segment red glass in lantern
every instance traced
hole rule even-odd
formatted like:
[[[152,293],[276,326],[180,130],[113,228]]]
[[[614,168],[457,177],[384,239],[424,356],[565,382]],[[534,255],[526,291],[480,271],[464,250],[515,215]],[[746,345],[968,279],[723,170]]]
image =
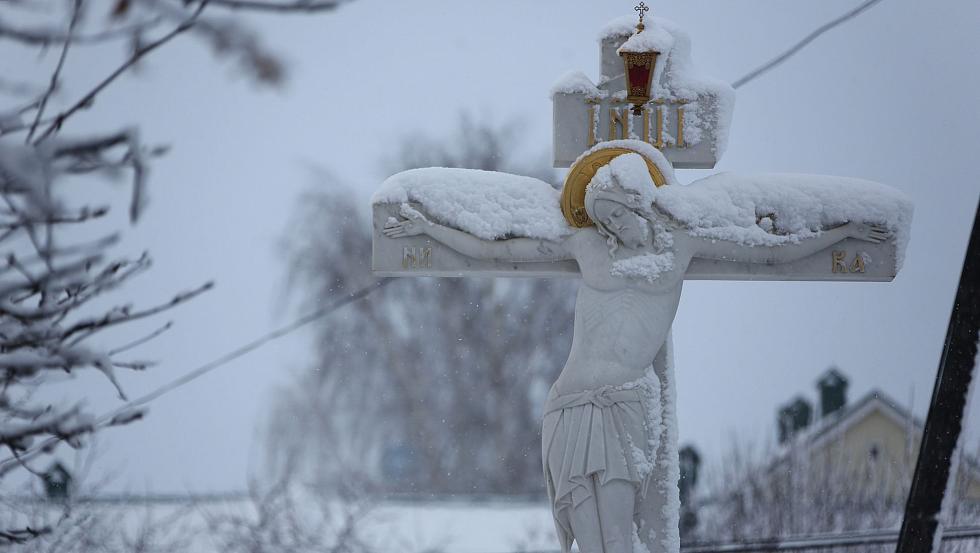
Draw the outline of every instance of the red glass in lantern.
[[[620,52],[624,60],[626,85],[627,85],[627,101],[633,105],[633,111],[636,115],[641,113],[642,108],[651,98],[651,88],[656,61],[659,53],[654,51],[648,52]]]

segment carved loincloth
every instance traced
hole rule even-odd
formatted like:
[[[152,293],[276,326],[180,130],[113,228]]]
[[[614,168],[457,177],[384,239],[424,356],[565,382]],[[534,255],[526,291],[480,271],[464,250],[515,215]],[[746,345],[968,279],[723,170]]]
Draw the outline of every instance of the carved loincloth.
[[[595,484],[603,485],[612,480],[624,480],[635,484],[639,497],[645,497],[651,471],[644,450],[649,442],[646,426],[644,398],[639,387],[628,388],[605,386],[596,390],[560,395],[552,390],[545,404],[542,437],[544,471],[556,525],[563,552],[569,552],[573,538],[569,511],[595,495]]]

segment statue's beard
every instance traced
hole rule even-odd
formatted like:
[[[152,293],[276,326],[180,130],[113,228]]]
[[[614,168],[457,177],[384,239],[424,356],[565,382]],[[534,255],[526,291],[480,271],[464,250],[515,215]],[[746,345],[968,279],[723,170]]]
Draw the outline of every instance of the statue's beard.
[[[617,234],[607,229],[601,223],[596,223],[596,227],[599,234],[605,238],[609,251],[611,257],[615,255],[621,245],[632,250],[638,250],[651,243],[650,237],[651,229],[649,223],[643,218],[643,224],[639,226],[641,235],[640,239],[634,247],[628,244],[617,236]]]
[[[605,238],[609,251],[610,257],[614,257],[621,245],[634,251],[648,246],[652,247],[653,253],[660,254],[670,250],[673,246],[672,226],[656,219],[650,219],[638,214],[637,216],[642,219],[643,223],[641,227],[642,237],[639,247],[634,248],[620,240],[615,233],[607,229],[600,223],[595,223],[596,229],[601,236]]]

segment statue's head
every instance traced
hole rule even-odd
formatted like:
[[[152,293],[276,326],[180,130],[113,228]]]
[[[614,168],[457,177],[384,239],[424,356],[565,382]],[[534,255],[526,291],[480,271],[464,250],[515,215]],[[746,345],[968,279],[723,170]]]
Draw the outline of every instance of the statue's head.
[[[649,245],[651,241],[649,218],[630,196],[621,187],[616,189],[587,189],[585,200],[585,208],[600,234],[604,235],[610,243],[612,250],[620,244],[632,249],[639,249]]]

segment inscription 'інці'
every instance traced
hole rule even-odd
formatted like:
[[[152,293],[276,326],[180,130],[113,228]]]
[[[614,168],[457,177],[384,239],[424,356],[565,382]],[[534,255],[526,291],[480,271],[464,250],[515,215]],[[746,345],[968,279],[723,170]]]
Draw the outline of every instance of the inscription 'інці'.
[[[654,100],[654,106],[646,105],[638,116],[627,106],[619,107],[611,106],[607,108],[597,103],[591,103],[588,131],[588,147],[592,147],[602,140],[598,135],[598,121],[603,109],[608,113],[608,141],[635,138],[648,143],[659,149],[667,147],[683,148],[687,146],[684,136],[685,114],[685,101],[670,103],[660,100]],[[675,133],[670,134],[668,128]]]

